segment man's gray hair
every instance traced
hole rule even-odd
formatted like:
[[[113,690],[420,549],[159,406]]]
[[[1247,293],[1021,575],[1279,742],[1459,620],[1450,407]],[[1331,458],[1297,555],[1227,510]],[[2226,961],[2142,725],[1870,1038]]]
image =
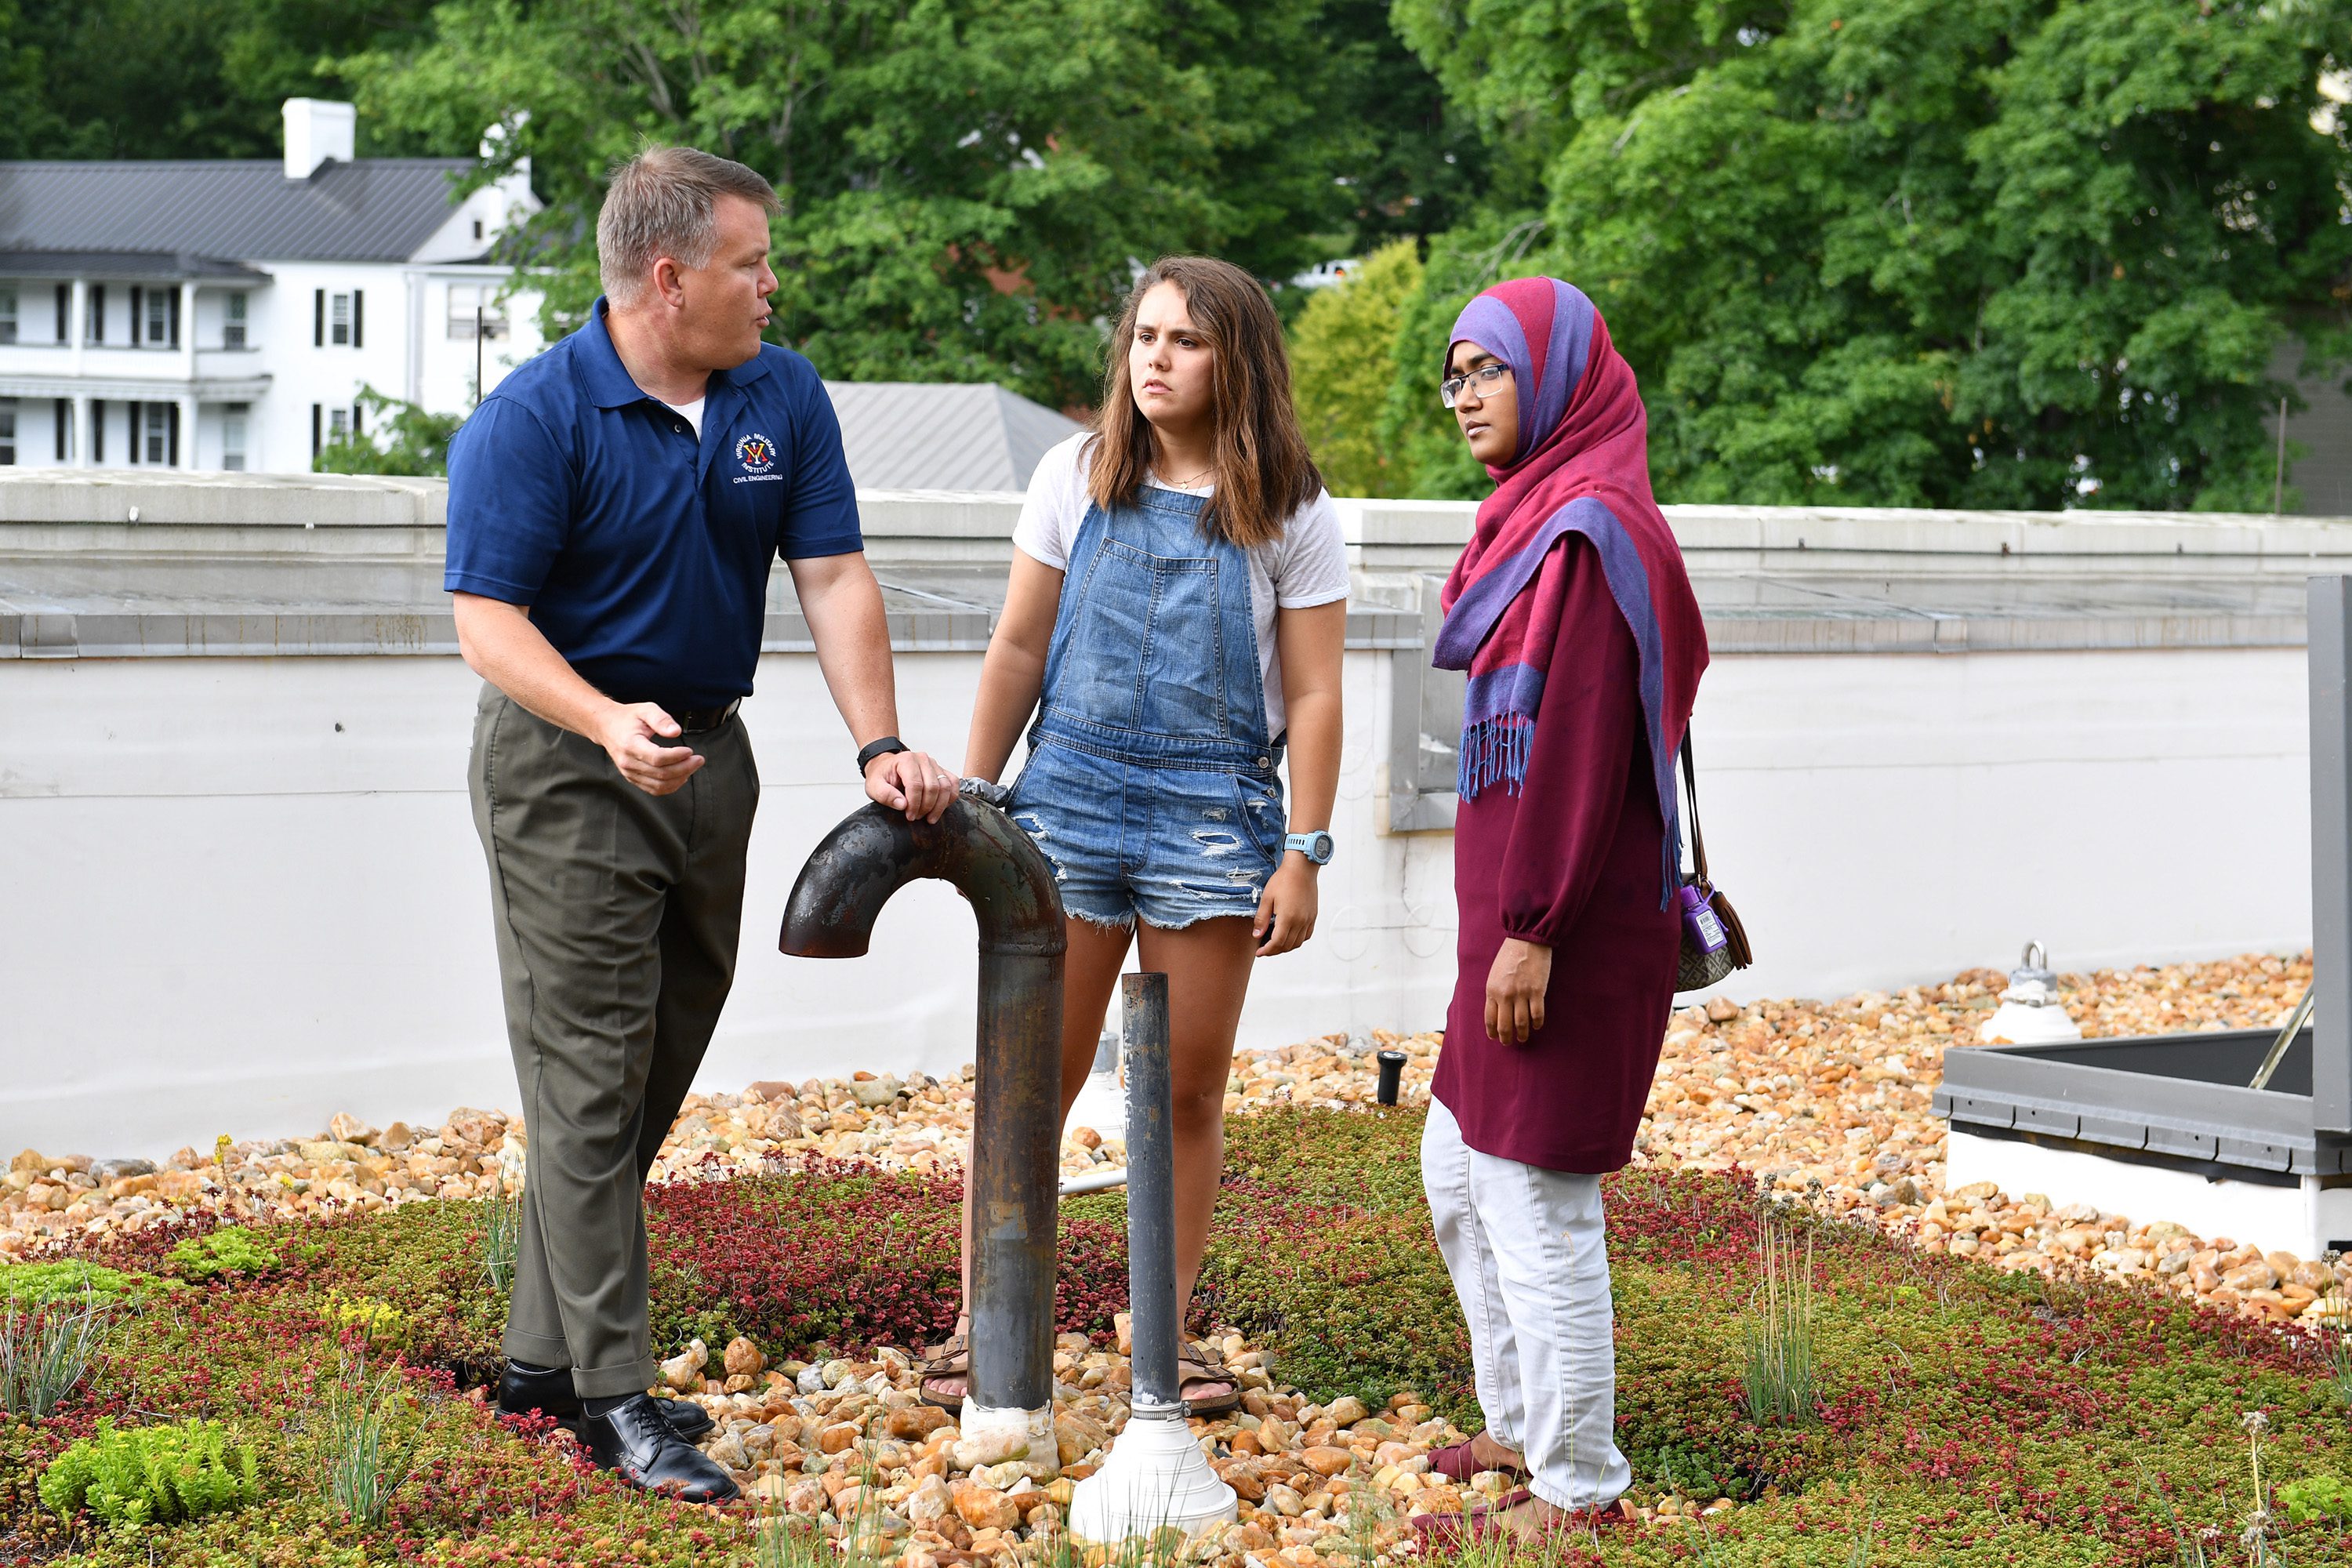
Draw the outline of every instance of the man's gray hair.
[[[749,199],[772,215],[782,207],[770,182],[748,166],[690,148],[652,145],[615,168],[596,225],[600,271],[604,294],[613,304],[625,308],[639,302],[656,261],[666,255],[685,267],[707,266],[716,247],[715,203],[723,195]]]

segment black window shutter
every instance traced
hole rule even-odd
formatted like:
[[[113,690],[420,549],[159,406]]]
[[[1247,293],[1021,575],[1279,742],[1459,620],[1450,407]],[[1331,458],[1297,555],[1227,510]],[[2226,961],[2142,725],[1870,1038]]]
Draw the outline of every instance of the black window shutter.
[[[68,459],[68,440],[71,405],[68,399],[61,397],[54,399],[55,458],[60,465]]]
[[[310,417],[310,432],[312,454],[315,460],[321,449],[322,406],[315,403],[311,405]]]
[[[71,342],[70,317],[71,289],[69,284],[58,283],[55,289],[56,305],[57,342],[63,344]]]
[[[126,404],[129,443],[127,460],[134,465],[140,462],[142,444],[141,434],[141,420],[142,405],[140,402],[131,401]]]
[[[169,337],[170,346],[175,349],[180,346],[181,335],[181,291],[174,288],[169,298]]]
[[[175,403],[172,406],[168,430],[168,461],[175,468],[180,463],[181,436],[179,405]]]
[[[135,285],[130,289],[130,314],[131,321],[130,344],[135,348],[144,343],[144,328],[142,315],[142,289]]]
[[[89,441],[90,458],[93,464],[102,463],[105,457],[104,442],[105,422],[103,412],[105,400],[93,398],[90,403],[90,420]]]
[[[105,287],[102,283],[89,286],[89,294],[90,319],[90,342],[104,343],[105,314]]]
[[[352,437],[355,442],[362,435],[362,406],[355,403],[351,411],[350,419],[350,433]]]
[[[363,318],[363,292],[354,289],[352,298],[351,345],[355,348],[361,347],[362,340],[362,332]]]
[[[325,346],[326,292],[322,288],[314,291],[314,346]]]

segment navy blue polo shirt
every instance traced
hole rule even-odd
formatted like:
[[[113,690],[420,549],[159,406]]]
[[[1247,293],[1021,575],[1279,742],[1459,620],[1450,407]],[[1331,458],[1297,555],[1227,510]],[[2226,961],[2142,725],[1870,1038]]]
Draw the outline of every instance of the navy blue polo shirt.
[[[763,628],[767,579],[773,561],[860,552],[864,544],[835,415],[814,367],[793,350],[764,344],[755,360],[709,376],[699,441],[685,418],[636,386],[614,349],[600,297],[586,325],[518,368],[471,415],[449,444],[446,588],[530,606],[533,623],[582,677],[617,700],[719,707],[751,691]]]

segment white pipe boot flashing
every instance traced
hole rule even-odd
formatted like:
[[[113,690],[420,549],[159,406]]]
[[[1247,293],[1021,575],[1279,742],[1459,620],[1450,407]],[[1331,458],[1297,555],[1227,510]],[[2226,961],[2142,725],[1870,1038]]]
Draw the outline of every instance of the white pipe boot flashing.
[[[1102,1469],[1076,1485],[1067,1528],[1074,1538],[1087,1544],[1108,1545],[1171,1527],[1192,1536],[1211,1524],[1233,1521],[1237,1516],[1237,1494],[1215,1475],[1178,1406],[1164,1412],[1137,1408],[1113,1444]]]

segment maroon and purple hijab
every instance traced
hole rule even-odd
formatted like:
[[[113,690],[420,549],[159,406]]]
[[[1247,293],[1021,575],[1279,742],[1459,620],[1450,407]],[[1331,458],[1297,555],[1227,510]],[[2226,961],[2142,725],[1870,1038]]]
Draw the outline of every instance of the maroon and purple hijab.
[[[1509,365],[1517,396],[1519,441],[1510,468],[1487,470],[1498,486],[1477,511],[1474,536],[1444,584],[1440,604],[1446,614],[1433,654],[1435,666],[1469,671],[1457,788],[1469,800],[1498,782],[1515,794],[1521,784],[1565,598],[1569,534],[1582,535],[1596,549],[1611,593],[1636,643],[1645,732],[1665,830],[1662,850],[1663,900],[1670,900],[1680,879],[1680,837],[1674,770],[1708,649],[1679,547],[1653,497],[1646,455],[1646,416],[1632,369],[1613,348],[1600,312],[1581,291],[1560,280],[1538,276],[1501,283],[1475,297],[1456,320],[1447,349],[1468,341]]]

